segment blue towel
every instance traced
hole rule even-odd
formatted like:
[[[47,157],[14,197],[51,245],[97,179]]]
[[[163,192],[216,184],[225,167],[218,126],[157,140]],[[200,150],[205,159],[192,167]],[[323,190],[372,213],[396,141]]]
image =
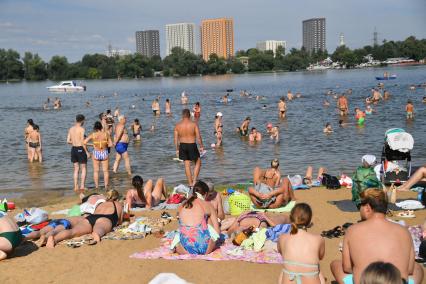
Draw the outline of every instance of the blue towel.
[[[288,234],[291,230],[291,224],[280,224],[273,227],[267,229],[266,234],[267,239],[272,241],[277,242],[280,235],[283,234]]]
[[[309,189],[311,188],[307,185],[303,184],[300,185],[292,186],[292,189],[295,190],[300,190]]]

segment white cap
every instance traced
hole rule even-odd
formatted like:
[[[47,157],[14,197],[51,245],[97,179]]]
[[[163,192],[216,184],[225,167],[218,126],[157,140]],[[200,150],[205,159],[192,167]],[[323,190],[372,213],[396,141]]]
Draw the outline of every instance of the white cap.
[[[374,165],[375,161],[376,161],[376,157],[373,155],[364,155],[362,158],[362,162],[366,162],[367,164],[371,166]]]
[[[219,112],[215,115],[221,117],[224,115],[220,112]]]

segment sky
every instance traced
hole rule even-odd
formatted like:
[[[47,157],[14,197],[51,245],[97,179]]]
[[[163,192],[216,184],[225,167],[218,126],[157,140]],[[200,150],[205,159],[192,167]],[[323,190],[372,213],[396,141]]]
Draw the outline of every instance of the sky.
[[[358,48],[372,43],[374,28],[377,28],[379,43],[383,40],[402,40],[411,35],[421,38],[426,38],[426,0],[248,0],[122,0],[118,1],[110,0],[0,0],[0,48],[13,48],[22,54],[26,51],[37,53],[47,62],[54,55],[65,55],[71,63],[80,60],[84,54],[104,53],[109,43],[116,49],[128,49],[135,53],[135,30],[158,29],[160,33],[161,55],[165,55],[165,24],[188,22],[199,25],[202,19],[225,17],[234,18],[234,30],[235,50],[252,48],[256,46],[256,42],[264,40],[286,40],[288,49],[293,47],[300,48],[302,44],[302,20],[321,16],[326,18],[326,42],[328,51],[333,53],[339,42],[339,34],[343,33],[346,45],[351,48]]]

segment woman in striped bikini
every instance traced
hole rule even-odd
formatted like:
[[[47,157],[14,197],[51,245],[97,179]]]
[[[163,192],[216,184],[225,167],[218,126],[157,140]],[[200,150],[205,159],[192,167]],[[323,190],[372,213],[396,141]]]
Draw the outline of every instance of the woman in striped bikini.
[[[101,164],[104,178],[104,184],[105,188],[108,188],[109,180],[109,154],[108,147],[111,143],[111,139],[107,132],[103,130],[101,122],[96,121],[94,125],[94,132],[89,135],[84,141],[83,147],[87,153],[87,145],[93,146],[92,156],[94,173],[93,171],[95,187],[99,189],[99,169]],[[92,145],[87,143],[92,140]]]

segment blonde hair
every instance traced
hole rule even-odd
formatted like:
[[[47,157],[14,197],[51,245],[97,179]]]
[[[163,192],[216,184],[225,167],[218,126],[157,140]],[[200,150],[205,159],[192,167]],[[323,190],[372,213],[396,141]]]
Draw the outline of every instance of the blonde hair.
[[[118,117],[118,121],[120,121],[124,119],[126,117],[123,115],[119,115]]]
[[[374,212],[386,214],[387,213],[388,203],[387,197],[386,193],[382,190],[377,188],[369,188],[364,191],[360,193],[361,203],[361,205],[364,205],[368,204]]]
[[[311,224],[312,214],[312,210],[310,206],[306,203],[300,203],[295,205],[290,214],[291,227],[291,231],[290,234],[292,235],[297,234],[299,228],[300,229],[305,229]]]
[[[118,191],[114,190],[108,190],[106,193],[106,197],[107,201],[113,200],[111,201],[117,201],[119,197],[119,195]]]
[[[401,274],[397,267],[390,263],[387,263],[379,261],[370,264],[362,273],[360,280],[360,284],[399,284],[404,283],[401,277]]]

